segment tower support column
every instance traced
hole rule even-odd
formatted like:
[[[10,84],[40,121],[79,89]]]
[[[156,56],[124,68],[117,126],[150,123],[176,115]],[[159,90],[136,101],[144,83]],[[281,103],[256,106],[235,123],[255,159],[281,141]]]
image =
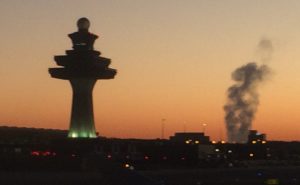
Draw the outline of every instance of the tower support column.
[[[68,137],[77,138],[77,137],[84,138],[92,138],[96,137],[95,126],[94,122],[93,105],[92,94],[94,86],[97,80],[96,79],[82,78],[76,78],[74,79],[70,79],[70,81],[72,88],[73,94],[72,105],[71,120],[70,127],[68,135]]]

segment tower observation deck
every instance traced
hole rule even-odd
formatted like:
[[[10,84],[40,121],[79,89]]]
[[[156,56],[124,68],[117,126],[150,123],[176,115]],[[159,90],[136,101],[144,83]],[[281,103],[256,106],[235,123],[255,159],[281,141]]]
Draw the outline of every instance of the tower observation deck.
[[[77,138],[92,138],[96,137],[93,110],[93,103],[92,94],[93,88],[97,80],[102,79],[113,79],[117,72],[115,69],[108,68],[111,62],[109,58],[100,57],[101,53],[93,48],[94,43],[98,36],[89,32],[88,30],[90,23],[87,18],[81,18],[77,21],[78,31],[67,35],[71,38],[73,46],[73,50],[67,50],[66,55],[56,56],[54,58],[56,64],[61,67],[53,68],[49,68],[49,72],[51,77],[65,80],[69,80],[72,87],[73,94],[70,126],[68,134],[68,137]]]

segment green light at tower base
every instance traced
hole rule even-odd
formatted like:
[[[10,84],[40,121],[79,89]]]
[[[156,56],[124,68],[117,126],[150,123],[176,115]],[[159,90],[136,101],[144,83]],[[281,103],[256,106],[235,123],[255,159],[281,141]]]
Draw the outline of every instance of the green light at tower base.
[[[95,133],[91,132],[87,132],[81,131],[83,132],[79,131],[73,132],[74,131],[69,131],[68,136],[70,138],[95,138],[97,137]]]

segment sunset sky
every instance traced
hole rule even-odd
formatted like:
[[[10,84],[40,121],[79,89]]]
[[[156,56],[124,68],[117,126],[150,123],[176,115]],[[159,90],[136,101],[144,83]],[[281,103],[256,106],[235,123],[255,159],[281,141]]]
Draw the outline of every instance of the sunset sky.
[[[226,89],[233,84],[231,73],[238,67],[252,61],[260,62],[260,57],[257,51],[257,46],[262,37],[272,41],[274,50],[268,65],[272,68],[272,76],[259,87],[260,103],[252,128],[267,134],[269,140],[300,140],[300,6],[300,1],[296,0],[213,0],[85,0],[0,0],[0,21],[1,25],[0,38],[0,125],[29,127],[68,129],[70,118],[72,94],[69,82],[51,78],[47,68],[55,66],[54,55],[63,55],[66,50],[72,47],[67,34],[76,31],[76,20],[81,17],[88,17],[91,22],[90,32],[100,36],[95,45],[95,49],[102,51],[102,56],[112,59],[111,67],[119,70],[115,80],[98,81],[94,90],[94,109],[96,128],[100,135],[108,137],[135,138],[159,138],[161,134],[161,122],[165,118],[165,138],[177,132],[203,132],[203,123],[207,124],[204,132],[215,140],[226,139],[223,107],[226,102]]]

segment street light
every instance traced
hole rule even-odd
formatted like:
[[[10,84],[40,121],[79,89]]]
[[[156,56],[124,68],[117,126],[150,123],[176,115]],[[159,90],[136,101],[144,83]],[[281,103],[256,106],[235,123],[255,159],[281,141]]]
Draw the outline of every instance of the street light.
[[[205,129],[207,125],[208,124],[203,123],[202,125],[203,127],[203,133],[205,136]]]

